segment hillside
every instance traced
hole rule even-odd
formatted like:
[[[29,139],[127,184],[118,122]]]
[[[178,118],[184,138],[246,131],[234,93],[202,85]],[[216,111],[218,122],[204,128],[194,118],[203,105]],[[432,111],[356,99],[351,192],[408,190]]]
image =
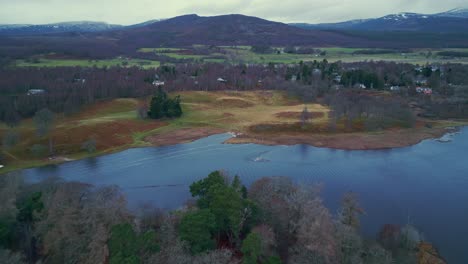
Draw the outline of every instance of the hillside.
[[[317,30],[311,31],[298,28],[285,24],[242,15],[228,15],[208,17],[203,17],[195,15],[185,15],[162,21],[136,28],[119,30],[102,34],[104,36],[119,39],[119,44],[124,46],[139,47],[178,46],[197,44],[214,45],[252,45],[256,44],[285,45],[293,44],[298,45],[314,45],[318,46],[335,44],[343,45],[358,40],[338,33]]]

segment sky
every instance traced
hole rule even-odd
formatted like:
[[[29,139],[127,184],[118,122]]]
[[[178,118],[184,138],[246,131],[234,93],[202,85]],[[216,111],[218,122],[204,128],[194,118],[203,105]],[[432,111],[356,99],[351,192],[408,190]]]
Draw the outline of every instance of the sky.
[[[206,16],[229,14],[242,14],[260,17],[265,19],[289,23],[297,22],[316,23],[338,22],[347,20],[379,17],[389,14],[402,12],[433,13],[441,12],[460,7],[468,8],[468,0],[333,0],[0,0],[0,24],[42,24],[69,21],[100,21],[115,24],[129,25],[155,19],[169,18],[180,15],[189,14],[195,14]]]

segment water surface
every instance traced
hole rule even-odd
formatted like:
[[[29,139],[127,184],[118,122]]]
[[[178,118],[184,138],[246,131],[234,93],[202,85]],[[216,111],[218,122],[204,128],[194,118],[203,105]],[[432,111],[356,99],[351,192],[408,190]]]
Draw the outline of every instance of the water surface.
[[[461,133],[454,136],[452,142],[444,143],[433,140],[426,140],[412,147],[375,151],[347,151],[313,147],[304,145],[286,146],[267,146],[252,144],[237,145],[221,144],[231,136],[224,134],[208,137],[191,143],[162,147],[138,148],[100,157],[76,161],[54,166],[24,170],[23,174],[30,179],[37,180],[52,176],[58,176],[71,181],[78,181],[99,185],[117,185],[123,190],[127,197],[130,207],[135,208],[141,204],[149,202],[159,207],[168,209],[179,208],[190,196],[188,187],[191,183],[204,177],[212,171],[222,169],[233,175],[239,175],[244,184],[248,185],[263,176],[287,176],[299,183],[324,183],[323,199],[332,212],[336,212],[342,194],[347,191],[356,191],[367,214],[362,217],[363,232],[369,236],[375,236],[382,225],[388,223],[404,225],[409,222],[414,225],[424,233],[427,239],[435,244],[449,263],[468,263],[468,188],[468,128],[463,128]]]

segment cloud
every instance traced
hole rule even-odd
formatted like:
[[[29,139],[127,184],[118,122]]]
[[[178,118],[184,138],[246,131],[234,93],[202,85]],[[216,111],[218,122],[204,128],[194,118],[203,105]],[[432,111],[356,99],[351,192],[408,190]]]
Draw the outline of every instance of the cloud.
[[[392,13],[403,12],[435,13],[445,11],[452,8],[468,6],[467,0],[409,0],[296,0],[281,1],[261,0],[200,0],[196,1],[178,0],[131,0],[82,0],[78,1],[64,0],[0,0],[0,23],[32,23],[36,24],[69,21],[89,20],[123,24],[132,24],[158,18],[167,18],[179,15],[194,13],[201,15],[215,15],[235,13],[261,17],[267,19],[285,22],[307,22],[311,23],[328,22],[334,22],[353,19],[377,17]]]

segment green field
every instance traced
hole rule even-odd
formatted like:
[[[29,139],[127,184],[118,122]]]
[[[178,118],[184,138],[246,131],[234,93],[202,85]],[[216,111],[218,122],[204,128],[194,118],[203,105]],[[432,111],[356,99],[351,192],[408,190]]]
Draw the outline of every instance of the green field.
[[[166,47],[150,48],[142,48],[137,51],[147,53],[154,53],[175,59],[182,60],[192,60],[199,63],[226,63],[237,64],[241,63],[256,64],[265,64],[269,63],[286,64],[291,64],[316,60],[321,61],[325,59],[331,62],[341,61],[346,62],[379,61],[385,61],[401,63],[419,64],[419,65],[439,63],[457,63],[468,64],[468,57],[443,57],[438,55],[438,52],[447,51],[468,52],[468,49],[414,49],[405,53],[398,52],[374,54],[359,54],[355,52],[366,50],[366,48],[347,48],[337,47],[317,48],[323,52],[320,54],[291,54],[282,52],[283,47],[274,47],[277,52],[266,54],[260,54],[252,52],[250,46],[220,46],[216,49],[211,54],[201,54],[199,50],[204,49],[205,53],[207,46],[199,45],[195,45],[185,48]],[[112,59],[98,60],[68,59],[48,58],[45,56],[36,56],[31,59],[25,60],[17,60],[14,66],[21,67],[71,67],[75,66],[88,67],[106,67],[119,66],[130,67],[135,66],[145,68],[157,68],[161,64],[157,61],[140,59],[129,59],[122,57]]]

